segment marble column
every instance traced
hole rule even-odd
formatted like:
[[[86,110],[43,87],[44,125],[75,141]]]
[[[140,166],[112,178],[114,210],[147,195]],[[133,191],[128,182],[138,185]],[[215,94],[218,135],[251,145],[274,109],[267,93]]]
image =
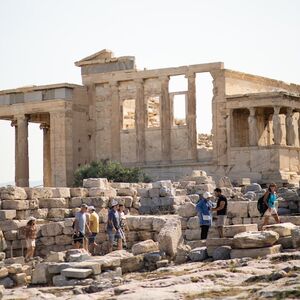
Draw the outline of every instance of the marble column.
[[[274,112],[272,120],[273,121],[273,125],[274,143],[276,145],[281,145],[283,133],[281,125],[281,119],[279,114],[280,110],[281,107],[275,106],[274,108]]]
[[[28,119],[26,115],[16,116],[16,145],[15,147],[16,151],[15,160],[16,158],[15,165],[15,177],[16,185],[22,187],[29,187],[29,166],[28,143]]]
[[[287,108],[286,121],[286,142],[288,146],[295,146],[296,138],[296,131],[298,131],[298,125],[297,128],[296,128],[293,116],[293,109],[291,108]]]
[[[136,106],[135,113],[136,135],[136,154],[137,162],[141,164],[145,163],[146,158],[145,154],[145,150],[146,146],[145,144],[146,112],[146,105],[144,95],[144,83],[143,79],[137,79],[135,80],[136,90]]]
[[[120,132],[122,123],[121,108],[119,96],[119,91],[118,82],[112,82],[110,83],[111,91],[111,159],[115,161],[121,161],[121,147]]]
[[[191,73],[193,74],[187,74],[185,77],[187,78],[188,82],[187,112],[187,119],[188,139],[188,159],[197,160],[197,138],[196,117],[196,90],[195,73]]]
[[[43,130],[43,183],[44,187],[50,187],[51,185],[51,161],[50,142],[50,128],[49,124],[45,123],[41,123],[39,128]]]
[[[252,146],[257,146],[258,144],[258,131],[256,113],[256,109],[252,107],[249,109],[250,114],[248,118],[249,134],[249,145]]]
[[[18,137],[17,120],[15,119],[14,118],[11,122],[11,126],[14,127],[15,131],[15,182],[16,184],[19,177],[17,165],[18,155]]]
[[[161,124],[161,141],[162,157],[162,161],[166,162],[170,162],[171,160],[171,124],[172,120],[171,103],[169,95],[169,77],[167,76],[163,76],[165,77],[160,77],[161,85],[161,108],[160,112]]]

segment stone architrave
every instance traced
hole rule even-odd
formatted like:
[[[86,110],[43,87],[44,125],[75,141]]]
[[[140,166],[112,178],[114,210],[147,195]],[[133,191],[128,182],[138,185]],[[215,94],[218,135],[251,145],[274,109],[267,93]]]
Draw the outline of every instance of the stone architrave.
[[[249,134],[249,145],[252,146],[257,146],[258,142],[258,132],[256,115],[256,109],[252,107],[250,109],[249,107],[250,114],[248,118]]]

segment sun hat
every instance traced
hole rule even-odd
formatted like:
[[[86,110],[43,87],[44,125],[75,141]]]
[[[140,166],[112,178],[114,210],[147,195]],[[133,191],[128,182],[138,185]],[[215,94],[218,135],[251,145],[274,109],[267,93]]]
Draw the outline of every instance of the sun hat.
[[[91,210],[95,210],[95,207],[93,206],[89,206],[88,209]]]
[[[111,207],[113,207],[119,204],[117,200],[113,199],[111,203]]]
[[[207,199],[213,196],[212,195],[211,193],[206,191],[205,193],[204,191],[203,198]]]

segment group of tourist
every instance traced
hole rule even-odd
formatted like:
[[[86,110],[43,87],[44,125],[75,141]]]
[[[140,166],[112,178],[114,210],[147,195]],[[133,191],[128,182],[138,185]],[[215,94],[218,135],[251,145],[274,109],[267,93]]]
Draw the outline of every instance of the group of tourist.
[[[212,201],[213,195],[209,192],[204,192],[197,203],[196,208],[198,214],[201,231],[201,239],[207,239],[208,233],[211,226],[213,217],[211,212],[216,211],[217,217],[216,223],[220,239],[224,237],[224,233],[223,229],[226,224],[227,216],[227,198],[222,194],[222,190],[219,188],[215,188],[214,192],[217,202],[215,206]],[[270,216],[272,216],[276,223],[281,223],[276,209],[276,183],[271,183],[268,189],[265,193],[263,197],[265,208],[264,215],[263,213],[264,219],[262,229],[264,229],[264,226],[268,225]]]
[[[94,206],[87,206],[86,204],[82,204],[80,211],[75,214],[75,220],[73,225],[74,231],[73,237],[75,248],[82,248],[93,255],[95,254],[95,248],[97,245],[95,241],[96,236],[99,232],[99,216],[96,212]],[[109,243],[109,247],[108,251],[112,253],[115,242],[118,250],[123,249],[124,245],[126,248],[126,240],[124,231],[127,230],[126,217],[124,211],[125,208],[123,204],[119,204],[117,200],[113,199],[111,203],[111,207],[108,214],[107,228],[106,229],[108,236]]]

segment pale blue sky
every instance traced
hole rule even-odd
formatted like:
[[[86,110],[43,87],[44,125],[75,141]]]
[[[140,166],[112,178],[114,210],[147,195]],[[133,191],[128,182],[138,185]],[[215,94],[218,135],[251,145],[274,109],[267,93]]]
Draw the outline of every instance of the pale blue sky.
[[[73,62],[104,48],[112,49],[117,56],[134,54],[139,68],[157,68],[219,61],[223,61],[227,68],[269,77],[289,82],[299,83],[300,57],[300,1],[294,0],[187,0],[183,1],[173,0],[154,0],[150,1],[136,0],[111,0],[107,1],[95,0],[0,0],[0,90],[35,84],[46,84],[64,82],[81,83],[80,72]],[[1,145],[0,150],[0,182],[14,180],[14,141],[13,130],[7,122],[0,122]],[[36,126],[30,125],[30,176],[32,180],[41,179],[42,161],[41,133]],[[201,118],[204,124],[203,132],[211,127],[209,101],[202,101],[201,106]]]

